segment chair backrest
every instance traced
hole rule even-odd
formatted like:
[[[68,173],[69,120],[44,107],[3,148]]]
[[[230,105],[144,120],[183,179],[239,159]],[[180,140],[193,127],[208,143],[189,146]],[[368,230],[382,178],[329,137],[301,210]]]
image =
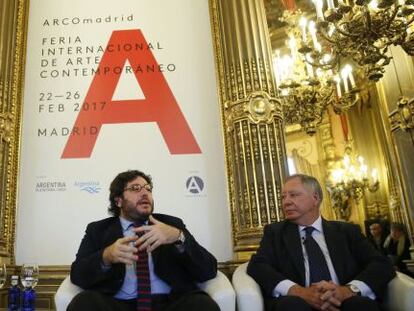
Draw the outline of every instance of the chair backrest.
[[[244,263],[236,269],[233,275],[232,281],[236,294],[237,307],[239,311],[263,311],[264,307],[262,294],[259,285],[247,274],[246,270],[248,263]],[[397,272],[397,276],[389,283],[383,305],[384,309],[390,311],[414,311],[414,279],[404,274]]]
[[[198,284],[201,289],[210,295],[216,302],[219,306],[221,311],[235,311],[235,293],[233,288],[230,282],[226,276],[219,270],[215,278],[205,282]],[[62,283],[58,289],[56,293],[54,298],[57,311],[66,311],[67,307],[74,296],[81,292],[83,289],[75,285],[70,281],[70,276],[67,276]]]

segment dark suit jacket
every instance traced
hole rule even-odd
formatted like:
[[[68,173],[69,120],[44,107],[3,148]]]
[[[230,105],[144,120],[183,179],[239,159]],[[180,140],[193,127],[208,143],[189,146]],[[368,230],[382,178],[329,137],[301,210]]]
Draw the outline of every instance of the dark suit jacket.
[[[377,252],[370,243],[362,234],[358,226],[348,223],[322,220],[325,239],[333,265],[341,285],[344,285],[354,279],[364,282],[372,289],[378,298],[383,296],[387,283],[396,275],[388,259]],[[300,285],[305,287],[305,273],[304,260],[298,226],[288,221],[283,221],[265,226],[264,233],[260,246],[256,254],[252,256],[247,271],[249,275],[253,277],[260,286],[265,297],[271,297],[273,289],[281,281],[288,279]]]
[[[214,256],[197,243],[193,236],[189,233],[181,219],[175,217],[162,214],[154,214],[153,217],[162,222],[182,230],[185,236],[184,252],[180,253],[175,245],[162,245],[152,252],[155,274],[171,286],[171,294],[179,294],[198,289],[196,282],[202,282],[214,278],[217,272],[217,262]],[[87,227],[85,234],[71,268],[71,282],[85,289],[95,290],[109,295],[113,295],[119,290],[122,285],[125,274],[125,264],[120,263],[114,264],[108,271],[104,272],[101,267],[102,261],[102,255],[105,248],[113,243],[119,238],[123,237],[122,227],[118,217],[111,217],[99,221],[90,223]]]
[[[378,243],[380,244],[377,244],[377,242],[374,238],[373,236],[369,236],[368,239],[377,251],[379,251],[381,254],[385,255],[385,250],[383,246],[386,237],[382,235]]]

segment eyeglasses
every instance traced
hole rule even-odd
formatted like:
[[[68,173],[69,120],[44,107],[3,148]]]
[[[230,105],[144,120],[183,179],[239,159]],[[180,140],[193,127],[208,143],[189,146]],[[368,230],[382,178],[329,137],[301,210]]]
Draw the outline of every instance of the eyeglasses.
[[[137,184],[135,184],[128,187],[123,190],[126,191],[128,190],[137,193],[142,192],[140,191],[144,188],[146,191],[151,192],[153,188],[152,185],[148,184],[143,185]]]

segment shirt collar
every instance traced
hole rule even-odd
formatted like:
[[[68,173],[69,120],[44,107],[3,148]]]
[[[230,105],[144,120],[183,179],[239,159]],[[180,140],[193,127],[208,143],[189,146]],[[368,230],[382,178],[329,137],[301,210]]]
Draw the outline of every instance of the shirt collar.
[[[122,228],[124,232],[128,230],[130,226],[132,226],[134,223],[120,216],[119,217]]]
[[[124,232],[128,230],[130,227],[134,225],[134,222],[130,221],[126,219],[121,216],[119,216],[120,222]],[[145,220],[145,224],[148,224],[148,219],[146,222]]]
[[[316,230],[322,233],[323,233],[322,222],[322,218],[320,214],[319,216],[315,221],[315,222],[308,226],[299,225],[299,230],[300,232],[307,227],[311,226]]]

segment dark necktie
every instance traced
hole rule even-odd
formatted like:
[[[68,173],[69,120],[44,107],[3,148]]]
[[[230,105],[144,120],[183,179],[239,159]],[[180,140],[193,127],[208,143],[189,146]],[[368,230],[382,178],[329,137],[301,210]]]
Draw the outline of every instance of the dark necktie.
[[[137,290],[137,311],[151,311],[151,286],[149,269],[148,260],[148,254],[146,250],[138,251],[138,259],[136,264],[136,268],[137,282],[138,283]],[[143,224],[139,224],[135,226],[138,227]]]
[[[322,280],[328,281],[331,280],[330,272],[329,271],[324,254],[319,246],[312,236],[312,232],[316,229],[312,227],[305,227],[306,236],[306,240],[304,242],[305,248],[307,252],[309,264],[310,278],[310,284],[318,282]]]

